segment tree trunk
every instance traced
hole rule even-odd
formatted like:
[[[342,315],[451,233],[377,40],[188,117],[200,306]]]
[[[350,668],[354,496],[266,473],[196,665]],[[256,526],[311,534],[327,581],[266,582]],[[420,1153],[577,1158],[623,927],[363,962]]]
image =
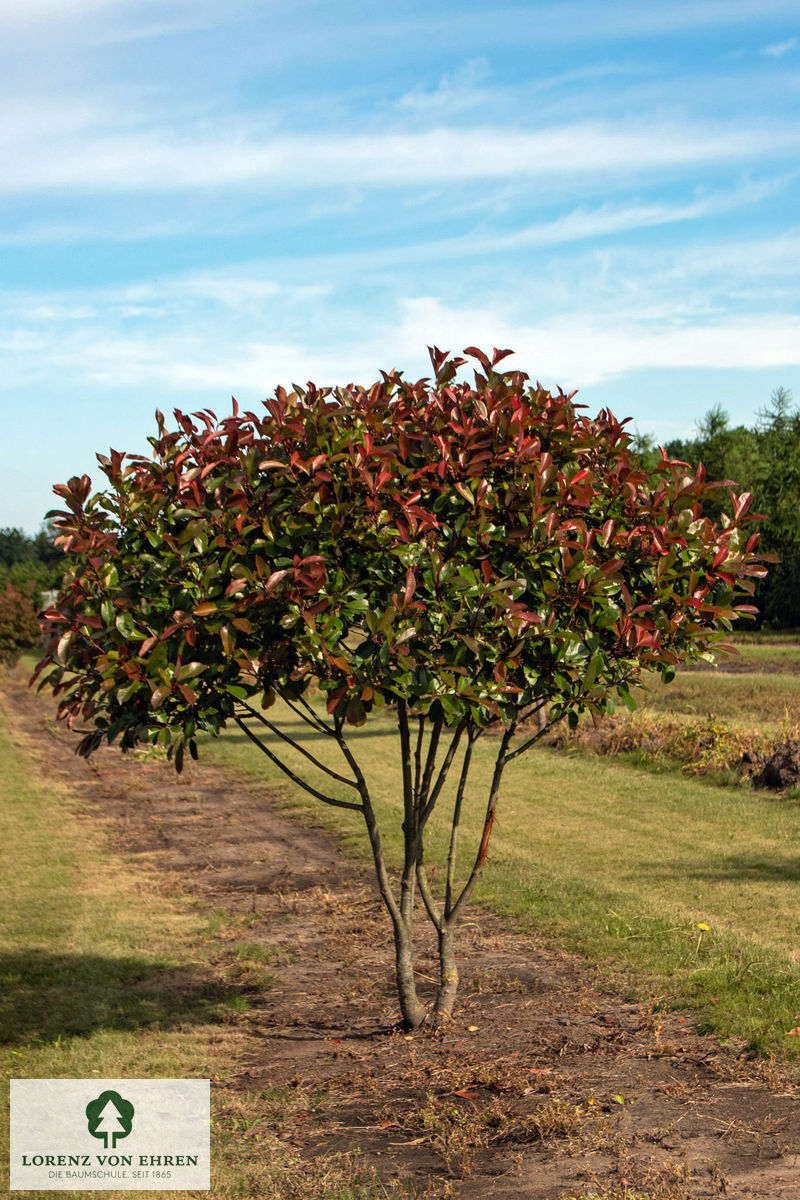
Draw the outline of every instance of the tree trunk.
[[[459,981],[459,976],[455,958],[452,927],[445,925],[438,930],[438,943],[440,974],[440,983],[435,1002],[433,1017],[435,1026],[443,1025],[451,1018]]]
[[[405,1030],[410,1031],[418,1028],[426,1021],[427,1009],[418,998],[413,965],[413,949],[409,930],[392,915],[395,946],[395,970],[397,991]]]
[[[380,835],[368,791],[365,785],[362,789],[363,812],[373,856],[380,894],[392,921],[395,950],[395,975],[404,1028],[409,1031],[418,1028],[426,1018],[428,1012],[417,996],[413,965],[413,946],[411,929],[413,918],[413,910],[406,914],[394,895],[383,855]],[[407,886],[404,890],[405,906],[409,901]]]

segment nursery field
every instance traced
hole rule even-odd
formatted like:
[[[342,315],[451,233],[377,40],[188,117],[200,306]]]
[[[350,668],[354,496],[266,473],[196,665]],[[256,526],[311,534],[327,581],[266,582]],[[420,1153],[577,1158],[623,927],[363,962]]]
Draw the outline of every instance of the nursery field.
[[[334,812],[303,798],[236,732],[201,747],[201,760],[179,777],[158,757],[102,751],[88,764],[70,754],[71,736],[55,725],[48,704],[25,691],[21,674],[1,687],[0,772],[4,780],[2,886],[7,901],[0,919],[0,1064],[6,1076],[201,1076],[213,1079],[214,1196],[354,1200],[497,1197],[551,1200],[677,1200],[724,1195],[795,1196],[800,1190],[797,1072],[800,1014],[800,968],[797,963],[800,802],[673,757],[661,746],[613,757],[580,740],[536,750],[508,767],[487,869],[461,940],[462,997],[452,1028],[438,1037],[398,1033],[387,922],[375,898],[357,814]],[[647,695],[639,719],[716,724],[737,748],[740,738],[789,736],[799,720],[795,672],[800,644],[745,643],[735,672],[690,671]],[[391,720],[379,716],[353,734],[356,754],[372,780],[384,822],[397,817],[397,754]],[[477,763],[476,800],[483,803],[491,745]],[[388,837],[388,852],[397,861],[401,840]]]

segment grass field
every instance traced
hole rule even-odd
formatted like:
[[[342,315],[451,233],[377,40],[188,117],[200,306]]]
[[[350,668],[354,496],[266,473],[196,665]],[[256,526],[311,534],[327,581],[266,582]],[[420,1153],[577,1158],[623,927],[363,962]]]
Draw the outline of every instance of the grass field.
[[[682,672],[668,685],[655,680],[646,692],[637,691],[637,700],[641,708],[652,711],[695,717],[711,713],[717,718],[742,724],[754,729],[769,729],[777,733],[785,722],[795,726],[800,718],[800,674],[782,674],[773,671],[748,673]]]
[[[667,1006],[687,1005],[696,1011],[701,1027],[787,1059],[797,1057],[797,1038],[786,1034],[800,1023],[800,910],[796,901],[800,870],[800,805],[749,790],[714,786],[671,769],[654,772],[607,758],[539,749],[514,761],[507,769],[489,863],[478,897],[518,925],[589,955],[601,971],[626,973],[636,994]],[[357,757],[371,782],[393,862],[399,862],[401,847],[397,747],[391,716],[374,716],[363,729],[351,731]],[[678,678],[676,696],[691,694],[712,707],[723,689],[729,688],[731,706],[738,691],[751,690],[760,715],[777,713],[775,698],[786,679],[698,674]],[[204,750],[234,770],[279,779],[279,772],[239,734],[232,732]],[[342,814],[303,797],[299,790],[284,789],[287,798],[341,831],[353,853],[366,856],[366,842],[356,814]],[[491,771],[492,741],[484,739],[475,760],[470,817],[475,838]],[[442,859],[445,843],[444,819],[433,827],[429,865]],[[315,736],[286,710],[281,723],[299,741]],[[315,742],[314,749],[329,764],[341,767],[336,749]],[[449,809],[446,795],[440,806],[443,819]]]

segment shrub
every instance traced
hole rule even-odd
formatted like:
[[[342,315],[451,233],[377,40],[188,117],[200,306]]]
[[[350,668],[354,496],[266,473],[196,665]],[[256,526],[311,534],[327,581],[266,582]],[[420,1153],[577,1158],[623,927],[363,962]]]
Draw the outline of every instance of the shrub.
[[[34,648],[39,642],[41,637],[32,597],[28,592],[7,582],[4,590],[0,590],[0,664],[7,667],[14,667],[23,651]]]

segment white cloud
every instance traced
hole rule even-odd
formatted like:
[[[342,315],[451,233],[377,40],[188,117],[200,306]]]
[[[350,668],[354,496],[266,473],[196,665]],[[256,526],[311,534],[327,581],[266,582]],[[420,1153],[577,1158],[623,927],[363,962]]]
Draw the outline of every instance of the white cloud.
[[[619,174],[625,178],[638,172],[754,160],[800,147],[800,131],[793,127],[761,129],[730,124],[683,126],[603,122],[559,125],[537,131],[490,128],[435,129],[414,133],[390,132],[347,136],[305,134],[262,140],[232,129],[219,129],[210,137],[206,126],[167,135],[156,131],[100,133],[52,137],[37,125],[0,131],[0,146],[4,167],[0,180],[0,193],[21,193],[63,187],[74,193],[141,191],[164,192],[195,188],[214,188],[251,183],[286,191],[336,186],[429,186],[446,178],[450,186],[466,182],[518,178],[554,180]]]
[[[798,41],[798,37],[793,37],[785,41],[764,46],[760,52],[762,56],[777,58],[784,55],[797,47]]]
[[[24,0],[0,0],[0,29],[8,35],[44,34],[48,40],[70,33],[84,45],[151,38],[199,29],[231,19],[241,6],[240,0],[229,0],[223,5],[217,0],[172,0],[168,4],[161,0]]]
[[[489,77],[489,64],[484,57],[469,60],[456,70],[443,75],[437,87],[433,90],[417,87],[403,94],[396,105],[399,110],[440,119],[444,116],[449,117],[475,107],[485,101],[487,91],[481,86]]]
[[[553,318],[522,320],[518,315],[496,308],[446,306],[433,297],[419,297],[402,302],[402,315],[393,344],[401,357],[419,353],[419,346],[432,343],[457,350],[468,344],[507,346],[516,350],[516,359],[508,361],[535,373],[546,386],[561,385],[566,389],[604,382],[627,372],[645,368],[757,368],[800,364],[800,318],[783,314],[761,314],[738,319],[724,317],[701,324],[638,320],[634,313],[611,312],[606,315],[576,311]]]
[[[602,309],[576,303],[571,310],[554,313],[549,307],[529,308],[524,299],[499,294],[470,304],[447,302],[436,296],[406,296],[370,320],[361,313],[356,332],[346,312],[336,312],[336,297],[315,312],[308,324],[283,320],[279,309],[272,321],[257,313],[245,322],[246,303],[217,325],[171,318],[166,333],[159,332],[158,311],[147,310],[154,322],[135,332],[115,323],[102,308],[68,330],[69,312],[53,312],[48,325],[43,307],[28,315],[27,325],[7,334],[2,343],[9,386],[38,379],[57,379],[76,388],[83,382],[114,394],[125,388],[140,387],[183,404],[188,393],[199,403],[235,395],[246,404],[259,401],[279,383],[314,381],[321,384],[373,381],[379,369],[398,366],[411,376],[430,372],[425,347],[433,343],[459,353],[467,344],[513,347],[517,362],[549,387],[582,388],[644,369],[709,368],[746,370],[800,365],[800,317],[778,312],[733,316],[728,313],[708,313],[700,319],[683,319],[667,306],[642,309],[633,301]]]

